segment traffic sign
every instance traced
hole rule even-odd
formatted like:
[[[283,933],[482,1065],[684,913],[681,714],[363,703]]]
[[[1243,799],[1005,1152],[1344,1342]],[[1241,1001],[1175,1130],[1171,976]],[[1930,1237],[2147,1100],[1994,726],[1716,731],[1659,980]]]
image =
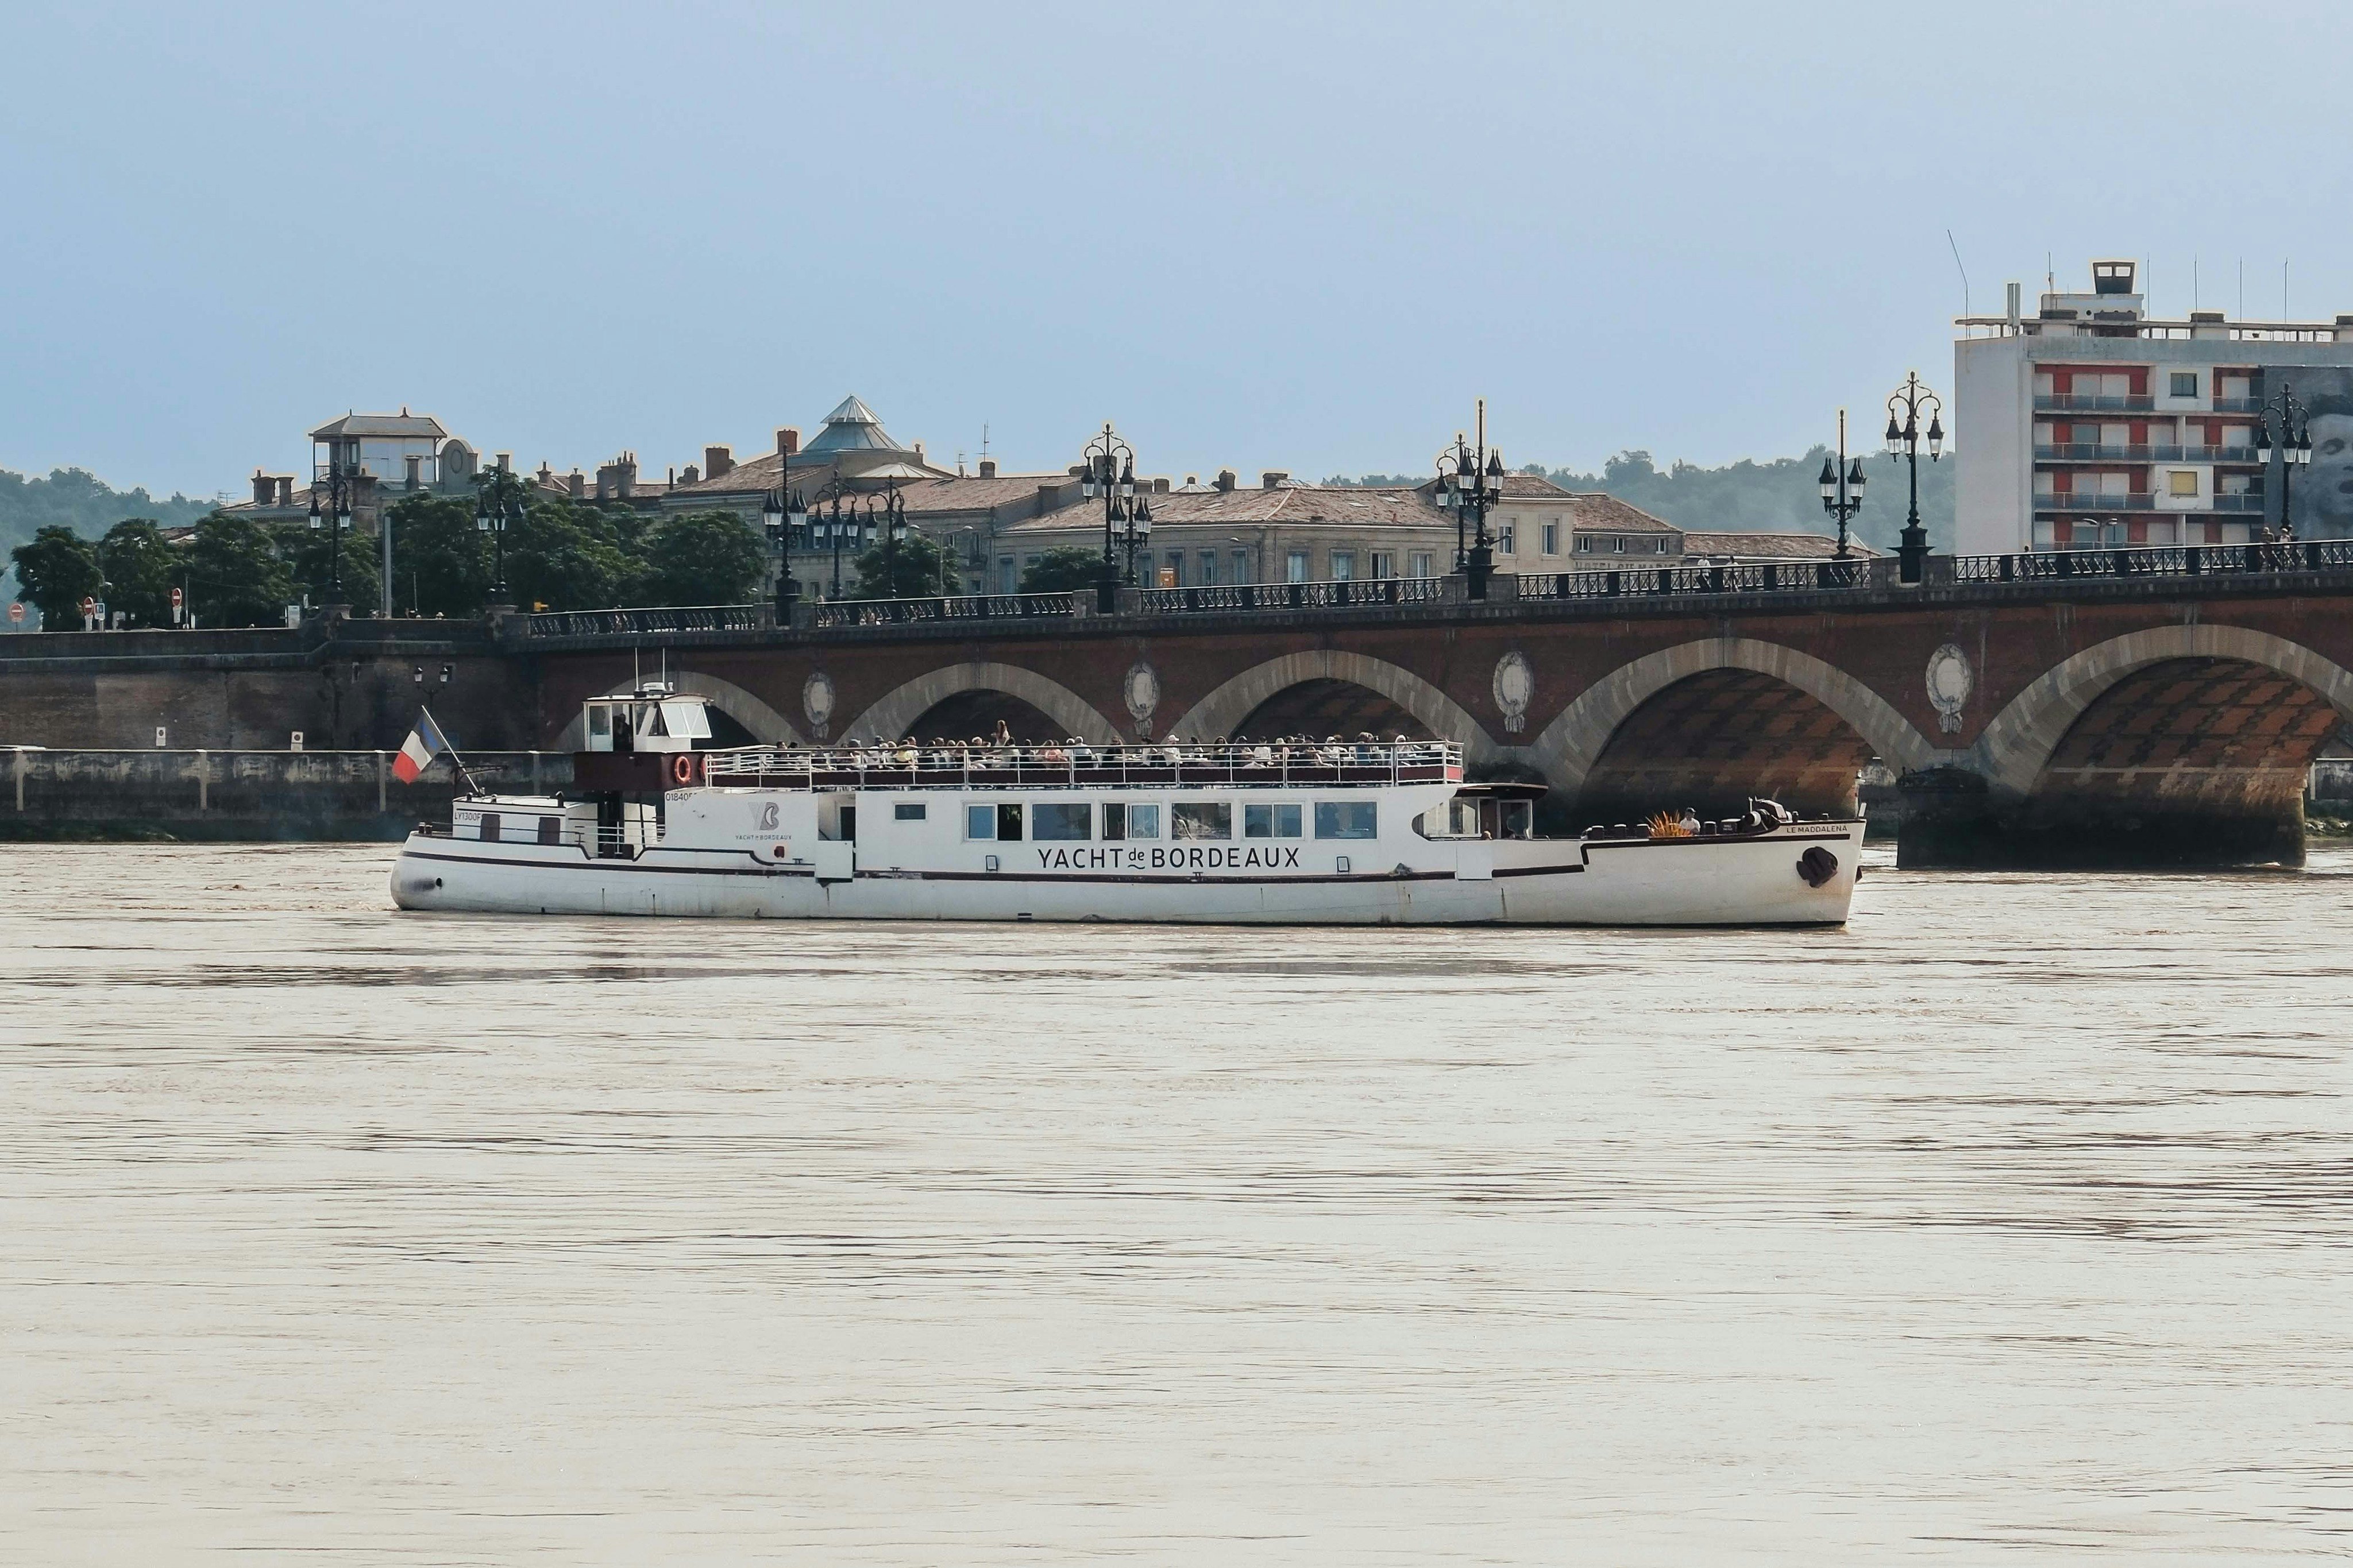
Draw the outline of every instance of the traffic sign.
[[[20,602],[12,602],[8,608],[8,619],[12,624],[21,625],[26,617],[25,605]]]

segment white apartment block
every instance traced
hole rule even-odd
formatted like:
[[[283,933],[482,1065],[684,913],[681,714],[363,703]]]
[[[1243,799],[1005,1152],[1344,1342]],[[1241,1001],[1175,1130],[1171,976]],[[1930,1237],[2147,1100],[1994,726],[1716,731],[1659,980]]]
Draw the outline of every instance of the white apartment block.
[[[2280,526],[2280,458],[2259,456],[2259,426],[2284,386],[2308,421],[2313,457],[2289,478],[2291,519],[2297,538],[2353,538],[2353,314],[2327,322],[2230,322],[2218,311],[2193,310],[2185,321],[2149,319],[2132,261],[2094,261],[2092,293],[2045,293],[2033,318],[2021,317],[2018,284],[2010,284],[2006,316],[1961,318],[1954,353],[1957,552],[1979,555],[2098,546],[2158,547],[2248,542]]]

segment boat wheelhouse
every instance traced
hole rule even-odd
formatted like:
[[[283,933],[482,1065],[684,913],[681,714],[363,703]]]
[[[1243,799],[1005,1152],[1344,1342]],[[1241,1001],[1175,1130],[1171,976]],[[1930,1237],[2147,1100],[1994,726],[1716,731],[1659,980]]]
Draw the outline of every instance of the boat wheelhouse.
[[[394,899],[409,909],[746,917],[1329,923],[1836,923],[1847,918],[1862,827],[1859,818],[1801,824],[1769,804],[1688,833],[1634,826],[1556,839],[1535,835],[1535,784],[1467,781],[1461,748],[1436,741],[1092,745],[1081,742],[696,749],[712,730],[700,700],[657,687],[590,701],[573,786],[554,796],[472,794],[456,802],[450,826],[412,834],[392,874]]]

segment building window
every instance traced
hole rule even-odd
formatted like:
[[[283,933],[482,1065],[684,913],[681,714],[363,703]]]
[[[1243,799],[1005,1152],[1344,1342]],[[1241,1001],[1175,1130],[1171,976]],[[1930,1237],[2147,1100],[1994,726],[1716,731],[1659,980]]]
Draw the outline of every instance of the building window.
[[[1201,586],[1212,585],[1216,583],[1217,553],[1213,549],[1199,552],[1198,581]]]
[[[1370,575],[1377,581],[1396,576],[1394,553],[1387,552],[1373,552],[1370,556]]]
[[[1016,559],[1010,555],[999,556],[997,563],[999,584],[998,592],[1004,594],[1014,594],[1018,588],[1018,575]]]
[[[1575,539],[1574,551],[1577,553],[1590,553],[1594,552],[1597,541],[1593,535],[1577,535]]]
[[[1501,524],[1498,531],[1496,547],[1499,553],[1509,555],[1515,553],[1515,521],[1506,521]]]
[[[1546,521],[1542,528],[1542,553],[1548,556],[1558,554],[1558,525],[1556,521]]]
[[[2172,372],[2170,375],[2170,396],[2177,398],[2195,398],[2198,395],[2198,379],[2196,372]]]
[[[2168,474],[2168,495],[2178,498],[2196,498],[2200,492],[2198,473],[2194,470],[2169,470]]]
[[[1231,552],[1231,564],[1230,582],[1239,584],[1248,584],[1251,580],[1250,552],[1244,549]]]
[[[1303,583],[1309,580],[1309,552],[1303,550],[1293,550],[1286,553],[1286,580],[1293,583]]]
[[[1342,551],[1333,551],[1330,555],[1331,581],[1349,581],[1354,579],[1356,558],[1353,552]]]
[[[1160,582],[1162,586],[1171,588],[1183,587],[1184,552],[1180,550],[1167,552],[1167,564],[1162,571]]]
[[[1626,554],[1626,539],[1622,536],[1618,536],[1613,539],[1612,545],[1612,553]]]
[[[1652,541],[1652,553],[1663,555],[1669,553],[1669,545],[1670,542],[1666,537],[1661,536]]]
[[[1430,552],[1410,552],[1409,559],[1409,573],[1414,578],[1426,579],[1433,575],[1433,556]]]

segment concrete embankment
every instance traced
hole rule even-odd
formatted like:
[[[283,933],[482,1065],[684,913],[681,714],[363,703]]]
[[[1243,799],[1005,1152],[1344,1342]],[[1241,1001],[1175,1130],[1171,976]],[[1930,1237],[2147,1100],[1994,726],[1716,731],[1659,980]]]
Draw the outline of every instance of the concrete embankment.
[[[457,777],[445,759],[411,784],[394,776],[390,751],[120,751],[16,749],[0,754],[0,838],[20,840],[100,839],[179,840],[399,840],[420,820],[446,820]],[[490,787],[522,791],[556,789],[571,783],[571,755],[558,752],[494,752],[465,757],[477,781]]]

